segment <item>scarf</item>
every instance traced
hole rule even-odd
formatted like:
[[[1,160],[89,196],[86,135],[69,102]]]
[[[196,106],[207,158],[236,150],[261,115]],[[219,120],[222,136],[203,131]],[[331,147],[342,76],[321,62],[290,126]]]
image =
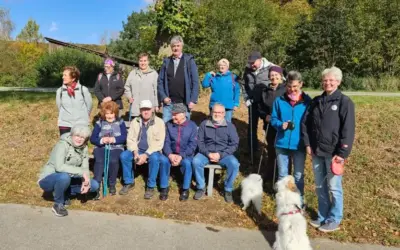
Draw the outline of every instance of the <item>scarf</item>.
[[[297,103],[302,100],[302,92],[300,92],[299,95],[295,96],[297,95],[291,94],[287,95],[289,99],[289,101],[291,105],[292,106],[293,106]]]
[[[74,97],[75,96],[75,92],[74,91],[76,87],[77,83],[75,82],[74,82],[69,86],[67,86],[67,90],[68,94],[70,97]]]

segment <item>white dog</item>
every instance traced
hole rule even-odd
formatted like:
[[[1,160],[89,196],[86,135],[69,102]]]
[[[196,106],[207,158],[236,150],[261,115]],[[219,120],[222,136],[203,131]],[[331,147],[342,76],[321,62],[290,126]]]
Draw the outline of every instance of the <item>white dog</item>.
[[[241,194],[241,198],[242,202],[244,205],[242,209],[242,210],[246,210],[249,206],[251,202],[252,202],[259,215],[261,215],[262,200],[263,188],[263,181],[261,176],[257,174],[250,174],[249,176],[244,179],[241,183],[241,187],[242,189]]]
[[[276,240],[273,246],[273,250],[312,250],[309,239],[306,232],[307,228],[306,220],[302,214],[301,207],[301,201],[300,194],[295,184],[294,177],[289,175],[278,181],[275,187],[277,191],[276,198],[277,207],[276,212],[279,222],[278,230],[276,233]]]

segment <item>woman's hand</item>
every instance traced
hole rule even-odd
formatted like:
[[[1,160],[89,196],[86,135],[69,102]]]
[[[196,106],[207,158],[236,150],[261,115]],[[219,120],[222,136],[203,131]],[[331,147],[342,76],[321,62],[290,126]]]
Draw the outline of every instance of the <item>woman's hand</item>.
[[[282,129],[285,130],[286,130],[288,126],[288,122],[284,122],[282,125]]]
[[[311,156],[312,154],[312,150],[310,146],[307,146],[306,149],[307,154]]]
[[[217,74],[213,71],[208,72],[214,77],[214,76]]]
[[[129,103],[133,103],[134,99],[135,98],[129,98],[128,102],[129,100]]]

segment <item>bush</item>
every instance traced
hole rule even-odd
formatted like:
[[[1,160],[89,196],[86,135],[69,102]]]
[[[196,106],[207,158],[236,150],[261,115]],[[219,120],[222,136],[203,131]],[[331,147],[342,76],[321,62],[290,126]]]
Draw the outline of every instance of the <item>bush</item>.
[[[88,87],[93,87],[97,78],[98,74],[103,71],[103,61],[101,57],[83,52],[75,49],[64,48],[51,53],[47,53],[40,59],[36,65],[37,75],[38,79],[37,86],[42,87],[59,87],[62,83],[62,71],[64,67],[72,65],[77,67],[81,73],[80,79],[80,83]]]

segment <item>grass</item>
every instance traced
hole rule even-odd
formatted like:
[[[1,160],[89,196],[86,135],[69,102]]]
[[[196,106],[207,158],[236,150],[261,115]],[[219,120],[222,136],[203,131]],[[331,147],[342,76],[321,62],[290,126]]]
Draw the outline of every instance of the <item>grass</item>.
[[[355,145],[344,176],[345,212],[341,230],[330,234],[322,234],[310,227],[308,232],[311,237],[326,237],[345,242],[372,243],[399,246],[400,210],[400,140],[400,98],[378,97],[352,97],[356,104],[357,123]],[[39,170],[46,162],[52,148],[59,138],[57,126],[57,114],[54,93],[14,93],[0,93],[0,125],[3,144],[0,156],[0,203],[20,203],[50,207],[51,201],[42,199],[42,192],[36,183]],[[74,199],[71,208],[124,214],[132,214],[190,222],[200,222],[229,227],[259,228],[269,230],[276,230],[275,204],[269,188],[264,196],[263,215],[259,216],[241,210],[238,204],[225,204],[222,196],[215,192],[213,197],[198,201],[190,200],[184,204],[178,201],[178,186],[175,180],[171,181],[170,198],[165,202],[161,202],[155,197],[149,201],[143,199],[145,178],[141,175],[136,178],[136,187],[129,195],[109,197],[97,202],[91,201],[84,203]],[[241,139],[238,157],[241,163],[241,172],[235,183],[238,188],[241,178],[249,172],[249,156],[247,152],[247,109],[242,106],[234,115],[234,121]],[[306,174],[306,200],[309,207],[307,217],[315,214],[317,204],[309,158],[307,159]],[[208,97],[202,95],[192,118],[199,123],[208,113]],[[261,129],[258,133],[260,144],[263,138]],[[222,183],[221,177],[218,181],[217,189],[221,189]],[[146,172],[144,169],[137,169],[140,174]],[[236,189],[236,198],[240,192]],[[171,173],[177,173],[175,168]],[[191,196],[195,193],[192,189]],[[257,154],[255,160],[259,159]]]

